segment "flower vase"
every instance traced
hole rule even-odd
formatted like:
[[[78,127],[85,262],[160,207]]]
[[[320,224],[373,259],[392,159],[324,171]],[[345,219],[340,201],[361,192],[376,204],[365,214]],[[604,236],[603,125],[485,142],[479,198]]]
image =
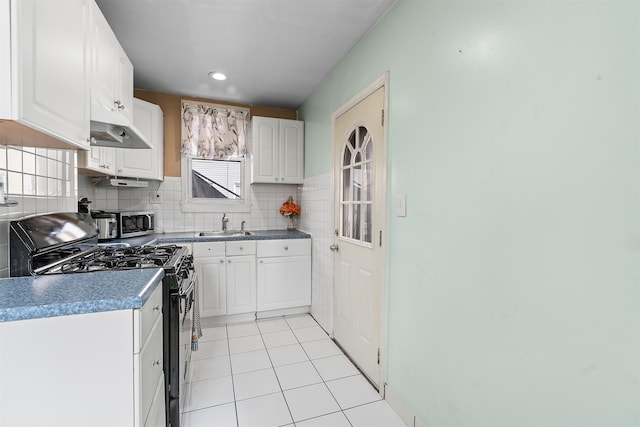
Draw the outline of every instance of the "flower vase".
[[[288,220],[287,230],[295,230],[296,228],[296,217],[292,215],[290,215],[288,216],[289,222]]]

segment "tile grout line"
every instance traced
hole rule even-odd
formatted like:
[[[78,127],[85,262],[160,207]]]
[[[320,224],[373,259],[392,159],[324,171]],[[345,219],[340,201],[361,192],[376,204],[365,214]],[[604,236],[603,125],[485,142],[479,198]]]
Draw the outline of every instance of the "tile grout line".
[[[238,415],[237,402],[235,390],[235,383],[233,375],[233,365],[231,361],[231,352],[229,340],[229,336],[228,325],[225,325],[226,338],[227,348],[229,353],[228,358],[229,356],[229,363],[231,378],[232,390],[234,401],[233,400],[236,422],[236,427],[239,427],[239,419]]]
[[[356,367],[357,373],[353,375],[349,375],[329,380],[326,380],[320,373],[313,360],[318,360],[341,356],[346,357],[349,362],[353,364],[343,351],[331,338],[327,333],[327,339],[331,340],[340,350],[340,354],[311,359],[299,338],[295,333],[295,329],[301,329],[319,326],[313,316],[307,315],[312,318],[316,325],[293,329],[284,316],[278,318],[285,322],[287,329],[280,331],[263,332],[260,328],[257,319],[252,322],[256,327],[261,340],[270,363],[270,367],[262,369],[256,371],[271,369],[275,376],[280,390],[276,392],[245,399],[246,400],[278,393],[283,396],[292,421],[294,425],[298,422],[306,421],[334,414],[341,412],[350,425],[353,425],[345,412],[346,409],[352,409],[372,404],[385,399],[379,399],[371,402],[367,402],[344,409],[342,409],[335,396],[327,384],[328,381],[334,381],[340,379],[364,375]],[[308,360],[284,364],[279,366],[289,366],[309,362],[321,380],[321,382],[294,387],[287,390],[293,390],[317,384],[324,384],[338,407],[338,411],[331,412],[313,417],[303,419],[296,422],[293,417],[289,403],[284,394],[284,390],[277,374],[275,366],[263,335],[266,333],[283,332],[287,331],[292,332],[297,344],[288,344],[280,346],[270,347],[273,348],[284,347],[290,345],[299,345]],[[232,388],[236,418],[236,426],[239,427],[238,409],[236,396],[233,365],[231,362],[231,355],[230,342],[228,327],[230,325],[225,325],[226,339],[228,355],[210,357],[198,360],[206,360],[224,357],[228,357],[228,361],[230,368],[232,384]],[[324,340],[324,337],[319,340],[304,341],[311,342]],[[223,340],[213,340],[210,342],[221,341]],[[223,405],[223,404],[211,406],[213,407]],[[252,350],[256,352],[262,350]],[[250,353],[250,351],[240,353]]]
[[[292,424],[295,426],[295,421],[288,402],[284,394],[284,391],[281,383],[276,371],[272,360],[265,342],[262,331],[259,326],[256,319],[256,325],[259,331],[261,339],[265,348],[266,353],[270,363],[275,377],[278,383],[280,389],[280,393],[284,401],[290,416]],[[290,327],[283,316],[282,315],[282,319],[288,327]]]
[[[311,358],[293,330],[293,327],[291,329],[298,343],[309,360],[311,365],[318,375],[322,381],[322,382],[334,400],[338,407],[340,411],[333,412],[315,417],[309,418],[308,420],[332,414],[333,413],[341,412],[350,425],[353,427],[353,425],[342,409],[342,408],[326,383],[325,379],[322,376],[313,362],[313,359]],[[319,325],[315,319],[310,315],[309,316],[313,319],[317,326]],[[304,419],[299,421],[305,421]],[[330,341],[332,339],[329,337]],[[339,350],[343,353],[341,349]]]

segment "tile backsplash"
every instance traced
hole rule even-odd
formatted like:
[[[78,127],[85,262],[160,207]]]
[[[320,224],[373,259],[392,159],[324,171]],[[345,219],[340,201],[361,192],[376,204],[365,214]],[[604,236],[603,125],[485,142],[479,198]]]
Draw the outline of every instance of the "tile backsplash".
[[[5,178],[6,186],[5,191],[6,197],[10,200],[18,202],[17,206],[5,207],[0,207],[0,277],[8,277],[9,247],[8,226],[10,221],[31,215],[56,212],[70,212],[77,211],[77,156],[75,150],[66,150],[26,147],[17,147],[0,145],[0,174]]]
[[[180,204],[181,196],[181,182],[179,177],[166,177],[162,183],[150,181],[148,188],[118,188],[105,186],[100,182],[94,185],[91,178],[80,175],[79,180],[78,198],[85,197],[92,201],[91,209],[96,210],[135,211],[151,210],[155,213],[156,225],[156,230],[160,232],[201,231],[212,231],[221,229],[221,220],[223,212],[182,212]],[[260,184],[250,186],[251,208],[250,212],[242,213],[226,213],[229,219],[228,228],[239,229],[242,221],[246,221],[246,229],[264,230],[269,229],[285,229],[287,225],[287,220],[279,214],[278,210],[283,202],[291,195],[297,200],[298,186],[294,185],[268,184]],[[161,204],[151,204],[149,194],[157,191],[160,195]]]
[[[18,201],[19,205],[14,207],[0,208],[0,277],[8,277],[8,224],[10,220],[34,214],[76,211],[78,199],[85,197],[92,201],[91,210],[127,211],[152,210],[156,217],[156,229],[161,232],[218,230],[221,226],[222,212],[194,213],[182,212],[180,207],[181,187],[180,177],[166,177],[163,183],[149,181],[149,188],[120,188],[105,186],[105,181],[77,174],[75,151],[8,147],[0,146],[0,174],[7,177],[10,199]],[[301,204],[302,210],[298,226],[312,235],[312,314],[325,330],[331,331],[333,326],[332,302],[333,264],[333,255],[329,248],[333,240],[331,173],[305,179],[304,185],[259,184],[250,186],[251,210],[246,213],[228,213],[230,228],[240,228],[241,222],[246,220],[246,228],[255,230],[276,229],[285,229],[288,221],[277,212],[282,204],[290,195]],[[150,204],[149,193],[158,190],[162,203]]]
[[[311,312],[316,320],[326,331],[331,332],[333,327],[333,254],[329,248],[333,244],[332,195],[332,174],[328,173],[305,179],[304,184],[298,194],[302,209],[300,219],[299,228],[311,234],[312,238],[312,301]]]

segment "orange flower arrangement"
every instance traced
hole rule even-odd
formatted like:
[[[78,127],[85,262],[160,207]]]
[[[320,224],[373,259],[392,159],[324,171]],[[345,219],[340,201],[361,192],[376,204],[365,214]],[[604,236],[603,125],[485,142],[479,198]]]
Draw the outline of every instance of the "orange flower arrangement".
[[[293,217],[300,215],[301,210],[299,206],[299,205],[294,202],[292,197],[289,197],[287,201],[284,202],[279,210],[280,214],[284,216]]]

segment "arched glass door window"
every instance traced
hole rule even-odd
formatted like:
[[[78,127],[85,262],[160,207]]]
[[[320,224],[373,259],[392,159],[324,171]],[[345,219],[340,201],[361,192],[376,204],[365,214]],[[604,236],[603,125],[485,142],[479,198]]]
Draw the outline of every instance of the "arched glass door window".
[[[342,157],[341,196],[341,237],[368,244],[372,243],[373,179],[373,144],[372,137],[366,127],[359,126],[352,131],[344,144]]]

